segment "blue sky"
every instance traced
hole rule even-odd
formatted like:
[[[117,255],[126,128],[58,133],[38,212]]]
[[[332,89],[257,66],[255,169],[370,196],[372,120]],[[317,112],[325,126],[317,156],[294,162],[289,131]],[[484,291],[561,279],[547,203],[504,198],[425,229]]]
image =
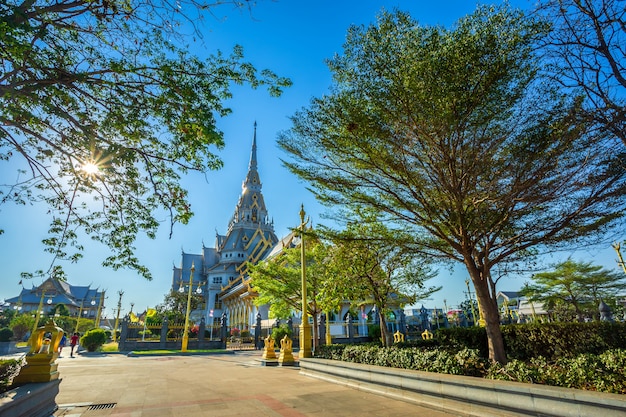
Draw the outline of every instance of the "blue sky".
[[[306,185],[293,176],[281,165],[280,158],[286,157],[275,145],[277,134],[290,127],[289,116],[309,103],[310,99],[326,93],[331,83],[330,74],[323,60],[341,52],[347,29],[352,24],[367,24],[373,22],[382,8],[406,10],[422,24],[450,26],[460,17],[474,11],[477,2],[464,0],[360,1],[347,0],[315,1],[263,0],[250,13],[225,6],[214,10],[215,18],[207,16],[200,29],[204,35],[203,43],[197,43],[192,47],[195,54],[205,56],[220,49],[226,52],[236,44],[243,45],[246,58],[258,68],[268,68],[283,76],[289,76],[295,84],[279,98],[272,98],[263,90],[253,91],[246,87],[234,88],[234,98],[228,103],[234,111],[231,115],[218,121],[218,128],[224,132],[226,147],[220,154],[225,168],[207,175],[191,174],[183,180],[190,191],[191,206],[196,215],[187,226],[177,225],[172,239],[168,239],[168,230],[163,229],[156,240],[142,239],[138,244],[139,259],[150,268],[154,278],[149,282],[129,270],[114,271],[100,266],[108,251],[106,247],[86,242],[87,254],[79,264],[66,266],[70,283],[74,285],[91,285],[107,291],[105,315],[112,316],[117,303],[119,289],[124,291],[122,312],[128,312],[131,301],[140,310],[160,304],[171,285],[172,267],[179,264],[181,251],[199,253],[203,244],[213,247],[216,230],[223,235],[237,202],[247,170],[253,133],[253,123],[257,121],[258,162],[265,200],[270,216],[274,219],[276,235],[282,236],[299,223],[299,210],[302,203],[314,223],[324,223],[321,214],[324,210],[306,189]],[[3,269],[0,300],[19,294],[20,273],[48,267],[50,260],[44,252],[41,242],[48,227],[45,206],[18,207],[5,206],[0,209],[1,222],[6,234],[0,236],[0,259]],[[450,308],[465,299],[467,273],[460,267],[451,272],[445,268],[431,284],[444,285],[444,289],[423,303],[428,307],[442,308],[444,298]],[[590,261],[612,269],[616,268],[614,250],[607,247],[562,254],[547,260],[553,263],[570,255],[575,259]],[[502,280],[498,290],[517,290],[528,278]],[[15,164],[1,164],[0,173],[6,183],[15,177]],[[518,7],[528,7],[530,2],[526,0],[510,1]],[[41,279],[23,282],[27,288],[40,283]]]

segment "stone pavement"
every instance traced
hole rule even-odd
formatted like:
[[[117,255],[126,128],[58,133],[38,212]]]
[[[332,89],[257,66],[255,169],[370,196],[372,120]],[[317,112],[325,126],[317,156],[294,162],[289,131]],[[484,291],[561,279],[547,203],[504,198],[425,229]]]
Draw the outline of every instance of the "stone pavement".
[[[403,416],[447,417],[452,415],[405,402],[300,375],[298,367],[262,367],[260,351],[242,352],[196,356],[164,356],[130,357],[120,354],[88,354],[69,358],[69,351],[58,360],[61,381],[57,402],[59,408],[54,417],[90,417],[113,416],[119,417],[230,416],[283,416],[288,417],[311,416]]]

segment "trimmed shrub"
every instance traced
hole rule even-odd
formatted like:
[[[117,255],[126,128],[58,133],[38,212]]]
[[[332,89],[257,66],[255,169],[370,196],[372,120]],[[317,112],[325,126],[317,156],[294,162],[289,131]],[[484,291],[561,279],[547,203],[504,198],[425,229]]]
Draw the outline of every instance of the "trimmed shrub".
[[[274,327],[272,330],[272,339],[274,339],[276,343],[276,345],[280,346],[280,340],[282,340],[286,334],[288,336],[291,338],[292,333],[292,329],[286,324],[282,324],[278,327]]]
[[[562,357],[571,357],[583,354],[598,354],[611,349],[626,348],[626,323],[599,322],[581,323],[536,323],[520,325],[512,325],[502,326],[502,330],[506,351],[509,358],[525,361],[538,357],[544,357],[550,360],[556,360]]]
[[[439,329],[435,334],[436,339],[442,347],[460,350],[465,348],[470,349],[477,349],[481,357],[488,357],[488,350],[487,337],[485,328],[473,326],[475,327],[456,327],[444,329]]]
[[[87,331],[80,339],[80,345],[86,348],[88,352],[94,352],[98,350],[107,340],[106,333],[103,329],[93,329]]]
[[[608,351],[600,355],[590,354],[582,354],[575,357],[564,357],[554,361],[549,361],[542,357],[534,358],[528,362],[521,361],[516,359],[512,360],[505,365],[493,364],[489,369],[486,377],[492,379],[544,384],[554,386],[597,391],[620,394],[626,394],[626,350],[617,349]]]
[[[9,328],[5,328],[7,327],[0,329],[0,342],[9,342],[13,337],[13,331]]]
[[[5,392],[10,389],[13,380],[19,373],[22,366],[22,360],[8,359],[6,360],[0,360],[0,393]]]

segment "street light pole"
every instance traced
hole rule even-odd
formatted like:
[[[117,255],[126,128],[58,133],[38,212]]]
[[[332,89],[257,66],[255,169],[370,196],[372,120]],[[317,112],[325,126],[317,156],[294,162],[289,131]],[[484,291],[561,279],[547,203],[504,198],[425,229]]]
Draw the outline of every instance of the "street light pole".
[[[189,321],[191,302],[191,298],[193,282],[193,277],[195,269],[194,263],[192,261],[191,271],[190,273],[189,284],[187,302],[187,307],[186,311],[185,320],[184,331],[182,341],[181,352],[187,352],[188,341]]]
[[[43,290],[42,293],[38,307],[36,314],[34,326],[33,327],[32,333],[33,335],[36,331],[39,323],[40,317],[41,312],[43,307],[43,301],[45,297],[45,290]]]
[[[84,304],[84,297],[81,301],[81,306],[80,306],[77,318],[77,320],[75,328],[74,333],[77,333],[78,331],[80,319],[81,317]]]
[[[105,290],[103,290],[100,296],[100,298],[97,312],[95,320],[95,328],[100,328],[100,323],[101,313],[105,296]]]
[[[300,330],[300,345],[299,358],[311,358],[311,341],[310,337],[311,331],[311,327],[308,322],[307,297],[306,268],[305,241],[304,236],[305,226],[308,221],[308,218],[305,222],[305,212],[302,204],[300,213],[301,225],[300,223],[301,235],[301,274],[302,308],[302,316]]]
[[[119,298],[117,308],[117,312],[114,329],[113,330],[113,342],[117,342],[117,330],[119,323],[120,311],[121,313],[122,298],[124,291],[119,290],[121,291],[118,291]]]

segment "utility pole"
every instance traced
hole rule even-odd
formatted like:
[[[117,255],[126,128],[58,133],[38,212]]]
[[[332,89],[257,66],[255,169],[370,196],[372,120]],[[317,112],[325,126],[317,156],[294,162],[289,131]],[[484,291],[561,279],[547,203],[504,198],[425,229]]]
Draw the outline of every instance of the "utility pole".
[[[124,293],[122,290],[118,291],[119,299],[117,307],[117,312],[114,329],[113,330],[113,342],[117,342],[117,330],[119,323],[120,311],[121,313],[122,297]]]

